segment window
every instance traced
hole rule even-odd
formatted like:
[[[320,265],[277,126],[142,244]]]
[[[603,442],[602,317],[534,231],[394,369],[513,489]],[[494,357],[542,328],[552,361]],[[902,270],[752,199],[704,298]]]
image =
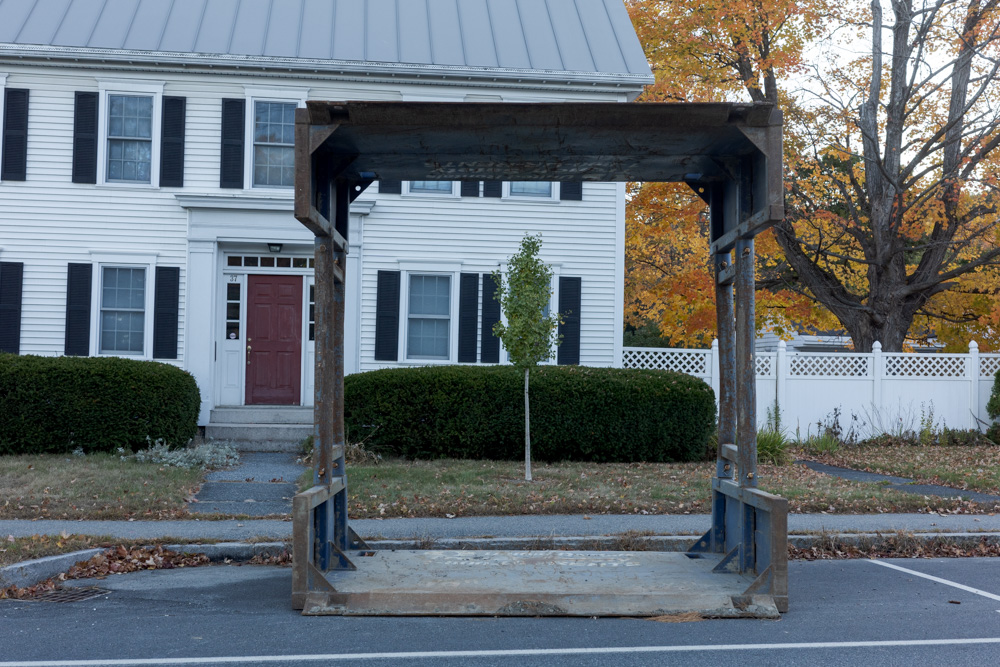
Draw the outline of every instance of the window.
[[[146,294],[146,268],[104,266],[101,273],[100,334],[99,352],[107,354],[144,354],[144,342]]]
[[[241,297],[242,285],[239,283],[227,283],[226,306],[226,338],[232,340],[238,340],[240,336],[241,306]]]
[[[406,345],[406,357],[412,359],[450,359],[450,347],[451,277],[446,275],[435,275],[413,274],[409,276],[409,286]]]
[[[294,183],[294,141],[295,103],[256,101],[254,107],[252,183],[256,187],[292,187]]]
[[[163,113],[163,82],[137,82],[108,79],[99,81],[100,92],[91,102],[93,141],[88,149],[84,144],[87,136],[74,134],[74,170],[78,159],[93,159],[89,180],[77,180],[73,182],[92,182],[120,186],[159,186]],[[80,115],[82,109],[78,108],[76,121],[84,122]],[[76,144],[78,139],[82,142],[78,152]],[[78,92],[76,96],[87,94]]]
[[[453,194],[453,182],[449,181],[411,181],[409,185],[409,193],[420,193],[443,194],[449,195]]]
[[[510,182],[509,187],[509,195],[513,197],[533,197],[547,199],[552,198],[552,182],[533,182]]]
[[[149,96],[132,96],[112,94],[108,96],[109,109],[107,119],[107,182],[126,182],[151,183],[153,98]]]

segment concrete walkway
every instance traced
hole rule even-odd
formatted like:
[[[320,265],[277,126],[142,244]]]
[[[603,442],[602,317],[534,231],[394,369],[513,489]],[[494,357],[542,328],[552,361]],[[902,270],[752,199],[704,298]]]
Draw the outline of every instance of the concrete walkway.
[[[307,468],[296,462],[297,456],[292,453],[268,452],[242,452],[239,465],[231,469],[211,472],[206,475],[206,481],[187,508],[189,512],[197,514],[216,513],[232,515],[268,516],[291,513],[292,498],[297,491],[297,480]]]
[[[366,520],[352,520],[349,525],[365,539],[378,539],[505,537],[580,537],[614,535],[634,530],[659,535],[677,535],[700,536],[710,525],[709,514],[693,515],[585,515],[514,516]],[[260,538],[282,540],[291,538],[292,524],[290,520],[263,520],[181,521],[110,521],[0,520],[0,537],[40,534],[57,535],[63,532],[130,539],[153,539],[174,538],[186,540],[208,539],[231,541],[242,541]],[[790,534],[797,535],[822,532],[865,533],[902,531],[920,533],[966,533],[983,532],[1000,533],[1000,515],[871,514],[865,515],[791,514],[788,520]]]

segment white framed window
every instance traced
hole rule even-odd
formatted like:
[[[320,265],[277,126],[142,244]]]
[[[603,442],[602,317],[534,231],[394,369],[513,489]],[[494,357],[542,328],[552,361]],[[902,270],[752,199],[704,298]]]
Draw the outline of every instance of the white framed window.
[[[151,183],[153,97],[146,95],[130,95],[108,94],[107,133],[107,163],[106,180],[110,182]]]
[[[137,357],[147,359],[152,358],[153,283],[156,261],[156,255],[142,255],[107,253],[91,253],[94,262],[92,300],[91,353],[95,355]]]
[[[153,187],[159,182],[159,159],[163,82],[135,82],[119,80],[98,81],[100,87],[98,161],[100,168],[99,183],[113,185],[131,185]]]
[[[0,103],[5,102],[6,98],[5,94],[6,80],[8,75],[6,73],[0,72]],[[0,149],[2,149],[3,139],[4,134],[3,133],[4,128],[3,125],[4,120],[3,118],[4,114],[2,110],[2,106],[0,106]]]
[[[98,350],[100,354],[131,355],[143,355],[145,347],[146,294],[147,290],[146,267],[114,266],[102,266],[100,278],[101,284],[100,294],[99,335]]]
[[[459,181],[410,181],[404,183],[404,194],[410,195],[429,196],[458,197],[460,193],[458,189]]]
[[[452,292],[453,276],[449,274],[437,274],[409,273],[407,279],[405,358],[417,360],[438,360],[449,361],[452,357],[452,347],[453,337],[451,332],[453,319],[452,308]]]
[[[558,201],[557,183],[541,181],[514,181],[503,183],[503,198],[528,199],[539,201]]]
[[[256,189],[290,190],[294,185],[294,123],[295,109],[304,106],[309,93],[309,89],[280,87],[268,88],[244,86],[246,98],[244,182],[245,186]]]
[[[257,100],[253,102],[252,187],[290,188],[294,186],[294,128],[296,103]]]

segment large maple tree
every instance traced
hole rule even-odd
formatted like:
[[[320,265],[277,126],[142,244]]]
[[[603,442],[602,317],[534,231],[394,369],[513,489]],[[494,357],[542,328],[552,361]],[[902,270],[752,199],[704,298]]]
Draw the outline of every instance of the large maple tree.
[[[826,0],[754,0],[744,3],[679,0],[628,0],[629,10],[658,80],[642,99],[676,101],[745,100],[777,102],[785,110],[786,220],[760,240],[758,315],[776,328],[846,328],[858,350],[868,351],[877,339],[886,350],[901,350],[908,340],[932,334],[957,349],[974,335],[985,350],[996,346],[999,316],[994,302],[998,284],[997,183],[1000,136],[1000,116],[997,112],[1000,27],[997,0],[911,2],[830,3]],[[627,236],[627,313],[631,323],[653,323],[675,343],[703,342],[712,332],[712,289],[703,209],[679,186],[632,185]]]

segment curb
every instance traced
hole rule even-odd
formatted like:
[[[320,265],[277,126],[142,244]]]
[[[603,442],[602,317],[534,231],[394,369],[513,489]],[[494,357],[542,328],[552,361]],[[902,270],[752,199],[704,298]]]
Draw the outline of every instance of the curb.
[[[28,587],[67,571],[78,562],[88,560],[106,550],[101,548],[90,549],[25,561],[0,568],[0,588],[15,586],[21,588]]]
[[[417,537],[406,539],[367,539],[368,548],[378,550],[410,550],[414,549],[471,550],[636,550],[673,552],[686,551],[700,536],[692,535],[641,535],[626,533],[612,536],[477,538],[454,538],[432,539]],[[832,541],[845,545],[867,545],[899,535],[918,542],[947,542],[957,546],[976,545],[985,540],[989,545],[1000,544],[1000,532],[921,533],[887,532],[881,533],[829,533],[788,535],[788,543],[798,548],[827,545]],[[10,586],[27,587],[66,571],[78,562],[86,560],[106,550],[97,548],[31,560],[0,568],[0,589]],[[246,562],[258,556],[278,556],[289,550],[289,542],[230,542],[207,544],[166,544],[164,549],[182,553],[206,555],[211,562]]]

